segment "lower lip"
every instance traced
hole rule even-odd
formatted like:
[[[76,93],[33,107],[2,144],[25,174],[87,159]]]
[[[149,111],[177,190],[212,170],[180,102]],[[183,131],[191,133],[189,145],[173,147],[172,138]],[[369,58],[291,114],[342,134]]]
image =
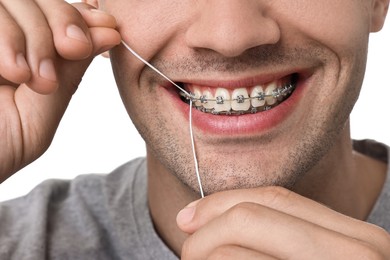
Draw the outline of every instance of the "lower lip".
[[[194,127],[208,134],[222,135],[220,134],[229,135],[239,135],[260,134],[269,131],[287,119],[293,112],[302,94],[304,88],[307,83],[308,79],[303,80],[299,80],[296,88],[289,98],[270,110],[253,114],[246,114],[238,116],[214,115],[201,112],[194,108],[192,108],[192,115],[193,127]],[[176,91],[172,91],[172,88],[165,88],[169,94],[175,107],[182,113],[183,117],[189,120],[189,112],[190,106],[182,101],[179,97]]]

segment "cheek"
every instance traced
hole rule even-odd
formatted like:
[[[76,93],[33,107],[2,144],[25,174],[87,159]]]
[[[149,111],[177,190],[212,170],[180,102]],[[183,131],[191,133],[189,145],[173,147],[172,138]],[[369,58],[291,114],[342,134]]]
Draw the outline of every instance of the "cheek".
[[[150,111],[147,109],[148,105],[142,99],[143,95],[141,89],[139,85],[139,76],[142,70],[142,66],[139,61],[135,59],[132,55],[126,51],[124,47],[119,46],[110,51],[110,56],[111,62],[114,75],[120,96],[128,114],[139,132],[143,131],[144,123],[139,115],[142,115],[144,111]]]
[[[342,0],[314,1],[301,0],[297,1],[283,1],[286,6],[277,10],[289,10],[282,14],[278,14],[278,17],[283,17],[284,21],[280,23],[288,26],[287,30],[296,33],[301,34],[321,43],[329,48],[338,52],[342,52],[359,49],[362,42],[367,42],[370,29],[370,1],[362,0]]]
[[[143,1],[127,0],[119,0],[106,3],[106,8],[108,12],[115,16],[118,25],[118,29],[124,41],[128,44],[145,59],[149,60],[153,59],[156,53],[166,45],[168,41],[181,31],[181,29],[191,16],[191,9],[192,1],[166,0],[157,1],[147,0]]]

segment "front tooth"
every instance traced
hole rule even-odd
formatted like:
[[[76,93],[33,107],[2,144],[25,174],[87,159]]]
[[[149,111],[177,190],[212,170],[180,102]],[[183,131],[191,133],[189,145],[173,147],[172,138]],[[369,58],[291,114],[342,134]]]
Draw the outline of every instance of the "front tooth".
[[[216,90],[215,97],[216,101],[214,104],[214,110],[217,112],[225,111],[229,111],[231,110],[231,106],[230,95],[227,89],[219,88]],[[219,102],[219,100],[221,101],[223,102]]]
[[[207,101],[203,103],[202,102],[203,107],[207,109],[211,109],[214,108],[215,102],[216,101],[211,101],[209,100]],[[212,93],[208,90],[204,90],[201,97],[204,97],[206,99],[213,99],[213,97]]]
[[[235,89],[232,94],[232,98],[231,105],[232,110],[239,111],[245,111],[249,110],[251,104],[247,90],[245,88],[241,88],[239,89]]]
[[[254,107],[260,107],[265,105],[265,98],[263,97],[265,94],[263,89],[261,86],[258,86],[254,87],[251,93],[251,105]]]
[[[266,97],[266,101],[267,105],[274,105],[277,101],[277,99],[272,96],[274,92],[277,88],[277,84],[274,82],[267,86],[266,90],[265,92],[267,96],[269,95],[269,97]]]
[[[200,90],[198,89],[194,89],[193,92],[196,99],[195,104],[195,106],[199,107],[203,105],[202,104],[200,100],[201,95],[202,95]]]

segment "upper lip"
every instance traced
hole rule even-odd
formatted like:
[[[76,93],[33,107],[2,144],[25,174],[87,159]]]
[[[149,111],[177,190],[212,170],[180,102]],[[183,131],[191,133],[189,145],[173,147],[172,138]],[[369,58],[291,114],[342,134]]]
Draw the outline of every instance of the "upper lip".
[[[276,73],[271,73],[258,75],[250,77],[245,77],[237,79],[220,79],[222,80],[214,79],[186,78],[178,79],[174,79],[174,82],[179,83],[186,85],[187,84],[198,85],[216,88],[222,88],[231,89],[242,88],[251,86],[262,85],[269,83],[273,81],[285,78],[294,74],[298,74],[300,78],[301,76],[305,77],[311,74],[311,70],[307,69],[293,69],[295,70],[290,70],[282,72]]]

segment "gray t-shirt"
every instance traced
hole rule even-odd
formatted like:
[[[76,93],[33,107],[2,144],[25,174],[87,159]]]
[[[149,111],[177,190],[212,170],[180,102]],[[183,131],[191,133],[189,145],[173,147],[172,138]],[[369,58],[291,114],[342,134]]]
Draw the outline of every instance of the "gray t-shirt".
[[[55,259],[89,260],[110,259],[178,259],[167,247],[155,232],[148,208],[147,200],[146,159],[140,158],[127,163],[108,175],[86,175],[80,176],[71,181],[59,180],[51,180],[43,182],[26,196],[0,204],[0,259],[30,260]],[[368,220],[373,223],[381,226],[390,231],[390,173],[387,178],[383,191]],[[381,144],[370,141],[361,141],[354,144],[354,149],[388,163],[389,148]]]

